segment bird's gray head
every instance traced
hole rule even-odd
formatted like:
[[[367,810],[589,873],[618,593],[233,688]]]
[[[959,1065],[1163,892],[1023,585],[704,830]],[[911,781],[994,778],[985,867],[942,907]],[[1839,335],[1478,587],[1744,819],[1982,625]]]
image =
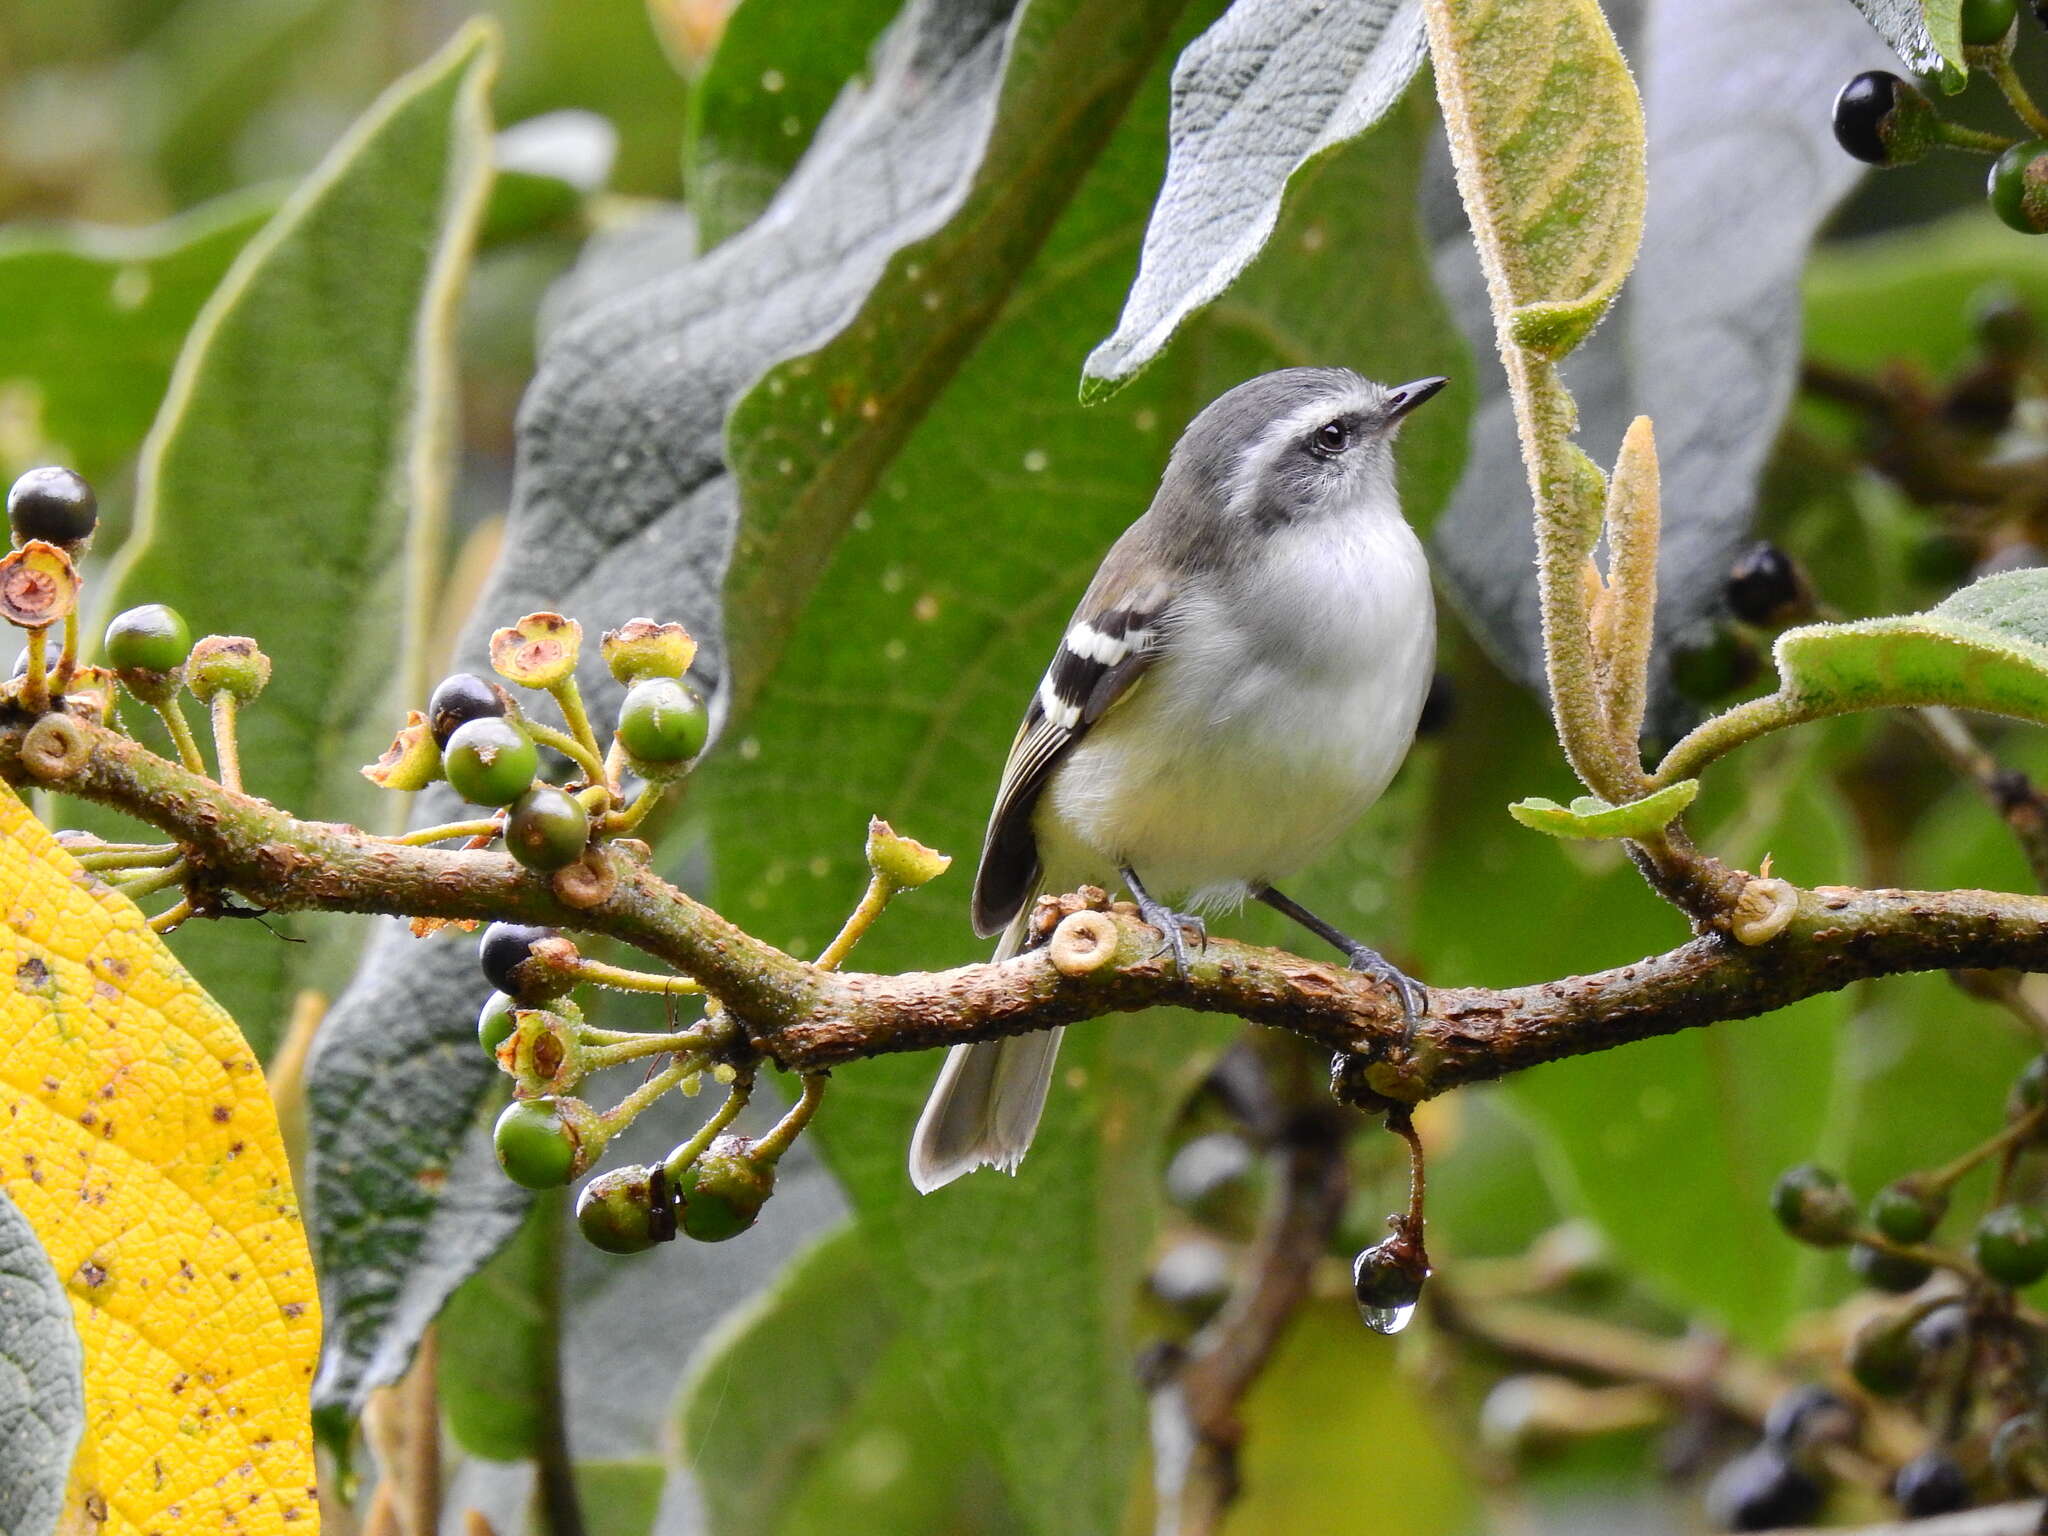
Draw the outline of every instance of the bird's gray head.
[[[1295,367],[1262,374],[1220,395],[1191,422],[1175,448],[1164,486],[1182,505],[1202,507],[1213,530],[1236,542],[1247,533],[1271,531],[1317,518],[1353,514],[1366,507],[1394,506],[1392,442],[1405,415],[1442,389],[1448,381],[1438,376],[1388,388],[1343,368]]]

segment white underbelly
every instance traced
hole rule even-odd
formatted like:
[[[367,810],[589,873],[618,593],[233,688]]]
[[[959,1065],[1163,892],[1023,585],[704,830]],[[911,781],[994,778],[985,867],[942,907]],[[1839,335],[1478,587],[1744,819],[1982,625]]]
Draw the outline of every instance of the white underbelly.
[[[1433,616],[1419,547],[1389,572],[1383,548],[1360,552],[1377,563],[1333,605],[1323,593],[1294,594],[1331,611],[1306,648],[1267,645],[1210,618],[1181,632],[1214,636],[1208,647],[1173,646],[1125,703],[1115,708],[1072,749],[1051,777],[1034,822],[1049,888],[1115,881],[1117,868],[1128,865],[1160,900],[1206,905],[1236,902],[1260,884],[1280,883],[1317,857],[1380,796],[1406,755],[1434,664]]]

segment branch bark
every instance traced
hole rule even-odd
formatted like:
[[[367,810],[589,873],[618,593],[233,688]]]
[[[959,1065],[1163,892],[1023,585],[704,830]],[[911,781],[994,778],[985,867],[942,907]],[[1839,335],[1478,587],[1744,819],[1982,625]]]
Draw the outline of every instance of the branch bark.
[[[200,883],[274,911],[329,910],[538,923],[619,938],[702,982],[742,1025],[756,1049],[789,1071],[814,1072],[870,1056],[1007,1036],[1165,1004],[1233,1014],[1365,1059],[1365,1084],[1384,1098],[1413,1102],[1545,1062],[1783,1007],[1802,998],[1883,974],[1958,968],[2048,970],[2048,897],[1979,891],[1923,892],[1824,886],[1798,892],[1795,915],[1771,941],[1750,947],[1713,928],[1664,953],[1610,970],[1506,989],[1435,988],[1425,1018],[1409,1037],[1391,991],[1367,976],[1289,953],[1213,940],[1183,976],[1159,955],[1155,933],[1126,912],[1106,913],[1116,943],[1102,963],[1069,975],[1043,946],[1009,961],[898,975],[822,971],[755,938],[655,875],[631,844],[606,844],[607,879],[575,889],[576,903],[502,853],[409,847],[341,825],[303,820],[188,771],[90,719],[0,719],[0,781],[53,788],[125,810],[178,840]],[[71,733],[63,753],[38,733]]]

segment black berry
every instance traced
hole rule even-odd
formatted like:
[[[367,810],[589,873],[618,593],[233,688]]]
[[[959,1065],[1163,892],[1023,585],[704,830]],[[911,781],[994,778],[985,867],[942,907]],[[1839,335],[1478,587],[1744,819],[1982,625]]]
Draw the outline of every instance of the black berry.
[[[1846,1441],[1853,1436],[1856,1426],[1856,1411],[1838,1395],[1815,1384],[1804,1384],[1782,1393],[1768,1409],[1763,1428],[1766,1442],[1789,1454],[1816,1443]]]
[[[1890,1293],[1901,1294],[1915,1290],[1930,1277],[1932,1270],[1928,1264],[1868,1245],[1859,1243],[1851,1250],[1850,1266],[1870,1288]]]
[[[45,466],[28,470],[15,481],[6,498],[10,530],[17,545],[38,539],[56,545],[73,545],[91,536],[97,524],[96,494],[84,479],[71,470],[56,466]]]
[[[1936,117],[1932,105],[1917,89],[1896,75],[1883,71],[1871,71],[1855,76],[1840,91],[1834,105],[1832,124],[1837,143],[1850,155],[1869,164],[1887,167],[1906,164],[1921,158],[1932,145]]]
[[[1706,1496],[1709,1518],[1722,1529],[1737,1532],[1761,1531],[1808,1524],[1818,1515],[1826,1498],[1823,1486],[1776,1448],[1762,1444],[1725,1465],[1712,1481]]]
[[[1779,628],[1804,616],[1811,608],[1811,594],[1800,567],[1777,545],[1761,540],[1744,551],[1733,563],[1723,589],[1729,610],[1742,622],[1766,628]]]
[[[556,930],[546,927],[497,922],[486,927],[479,943],[479,962],[486,979],[498,990],[516,999],[531,997],[534,989],[520,987],[519,969],[531,958],[534,945],[556,936]]]
[[[1929,1450],[1904,1464],[1893,1478],[1892,1495],[1907,1518],[1918,1519],[1949,1513],[1967,1508],[1972,1502],[1969,1482],[1961,1466],[1951,1455],[1939,1450]]]
[[[469,673],[456,673],[446,678],[432,691],[427,710],[429,726],[437,747],[445,748],[450,735],[461,725],[478,718],[501,717],[509,711],[501,688]]]

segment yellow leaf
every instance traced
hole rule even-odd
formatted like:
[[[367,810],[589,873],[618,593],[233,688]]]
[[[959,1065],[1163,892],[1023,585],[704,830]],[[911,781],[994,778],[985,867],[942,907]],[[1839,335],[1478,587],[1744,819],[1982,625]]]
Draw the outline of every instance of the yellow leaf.
[[[260,1065],[233,1023],[147,927],[135,906],[79,868],[11,791],[0,785],[0,1113],[6,1118],[0,1182],[31,1223],[70,1294],[85,1359],[86,1428],[72,1470],[65,1529],[113,1533],[235,1532],[237,1536],[317,1533],[308,1394],[321,1328],[314,1277],[282,1143]]]
[[[1601,318],[1633,263],[1640,240],[1646,192],[1642,102],[1597,0],[1424,0],[1431,54],[1460,188],[1484,265],[1498,327],[1531,352],[1554,359],[1571,351]]]

